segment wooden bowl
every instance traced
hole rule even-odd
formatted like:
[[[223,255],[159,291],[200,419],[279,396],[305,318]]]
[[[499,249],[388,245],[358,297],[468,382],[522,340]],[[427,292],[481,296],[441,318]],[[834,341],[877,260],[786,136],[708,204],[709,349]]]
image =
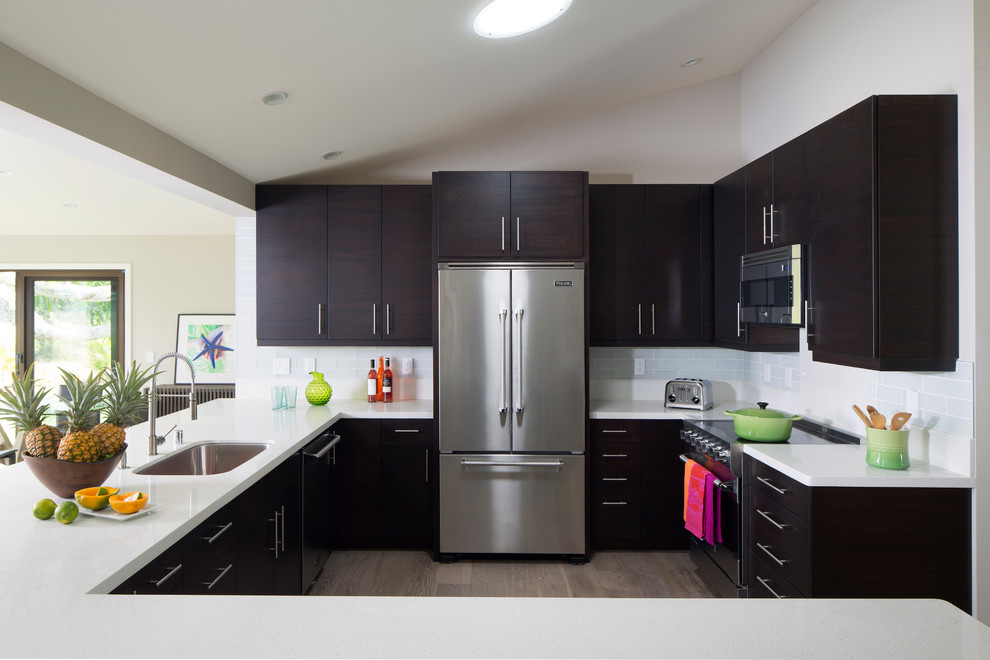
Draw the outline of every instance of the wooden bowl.
[[[48,458],[35,457],[26,452],[22,453],[24,461],[37,479],[48,489],[60,498],[73,499],[75,492],[83,488],[103,485],[113,471],[127,447],[126,442],[122,449],[114,456],[104,460],[95,462],[77,462]]]

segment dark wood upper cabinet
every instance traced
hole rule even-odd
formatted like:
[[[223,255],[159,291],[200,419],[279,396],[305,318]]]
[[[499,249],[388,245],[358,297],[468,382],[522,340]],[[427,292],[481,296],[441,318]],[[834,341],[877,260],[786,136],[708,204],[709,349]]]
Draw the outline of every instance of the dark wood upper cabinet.
[[[957,103],[954,95],[926,96],[872,96],[809,132],[810,212],[813,231],[808,251],[810,297],[809,301],[808,342],[815,360],[877,370],[953,371],[958,353],[958,238]]]
[[[257,332],[259,343],[290,344],[296,342],[317,343],[326,342],[326,308],[328,301],[327,247],[327,186],[276,185],[256,187],[257,220],[256,224]]]
[[[605,185],[590,185],[590,296],[591,318],[590,340],[593,345],[696,345],[711,341],[712,232],[711,215],[711,186],[689,184],[667,185]]]
[[[376,344],[430,345],[432,266],[430,251],[432,186],[286,186],[258,186],[257,247],[258,345],[366,345]]]
[[[802,135],[745,166],[745,204],[746,252],[750,253],[785,245],[805,242],[807,219],[805,195],[807,186],[806,136]]]
[[[714,344],[729,348],[752,351],[799,351],[799,328],[742,323],[740,315],[740,258],[747,250],[746,194],[748,177],[750,169],[748,165],[721,179],[714,184],[713,306]]]
[[[433,179],[437,218],[437,255],[439,259],[562,259],[585,260],[585,241],[587,182],[587,172],[482,172],[436,172]]]

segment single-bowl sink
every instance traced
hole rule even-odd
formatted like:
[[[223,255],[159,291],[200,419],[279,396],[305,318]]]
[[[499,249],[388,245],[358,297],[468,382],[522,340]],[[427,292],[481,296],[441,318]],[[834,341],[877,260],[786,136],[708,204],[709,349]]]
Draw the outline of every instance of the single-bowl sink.
[[[239,466],[268,448],[271,444],[263,443],[213,442],[206,441],[189,444],[170,454],[154,460],[132,471],[136,475],[209,475],[225,473]]]

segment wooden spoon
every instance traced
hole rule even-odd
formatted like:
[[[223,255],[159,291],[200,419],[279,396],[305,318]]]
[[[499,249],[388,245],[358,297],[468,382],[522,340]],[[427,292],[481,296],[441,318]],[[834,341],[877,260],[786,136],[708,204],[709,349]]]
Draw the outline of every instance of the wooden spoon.
[[[874,428],[879,429],[886,429],[886,417],[874,409],[870,414],[870,419]]]
[[[911,413],[903,412],[898,412],[892,417],[890,425],[890,430],[896,431],[901,429],[911,416]]]
[[[870,419],[859,407],[860,406],[853,404],[852,408],[857,415],[863,422],[868,428],[873,426]]]
[[[875,407],[871,405],[867,405],[866,410],[867,414],[871,416],[871,418],[874,413],[879,414],[879,412]]]

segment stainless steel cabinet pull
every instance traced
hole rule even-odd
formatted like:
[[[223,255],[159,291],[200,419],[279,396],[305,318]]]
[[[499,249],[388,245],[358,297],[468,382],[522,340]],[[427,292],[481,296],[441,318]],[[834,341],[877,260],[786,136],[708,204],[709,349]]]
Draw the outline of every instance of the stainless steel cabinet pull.
[[[517,216],[516,221],[516,226],[517,250],[517,254],[520,250],[520,218],[521,217]]]
[[[515,347],[516,361],[514,390],[515,400],[515,412],[519,413],[523,412],[522,374],[523,362],[522,328],[521,328],[524,309],[520,308],[514,311],[515,320],[516,340]]]
[[[373,324],[372,335],[377,335],[377,304],[373,302]]]
[[[770,225],[769,242],[772,244],[774,241],[775,236],[774,233],[774,206],[771,202],[769,215],[770,221]]]
[[[761,576],[757,575],[757,579],[774,597],[778,599],[782,599],[786,598],[786,596],[779,594],[773,589],[769,585],[768,581]]]
[[[425,481],[429,483],[429,449],[428,446],[425,450]]]
[[[274,539],[274,545],[275,559],[278,559],[279,555],[280,539],[280,530],[279,526],[280,520],[280,514],[279,510],[274,512],[275,517],[273,521],[275,530]]]
[[[767,209],[764,205],[762,214],[763,220],[763,244],[765,245],[767,242]]]
[[[602,454],[601,456],[604,458],[616,457],[621,458],[627,457],[627,454]]]
[[[390,334],[390,304],[386,303],[385,307],[386,309],[386,319],[385,331],[386,335]]]
[[[308,457],[312,457],[314,460],[318,461],[324,457],[328,453],[335,448],[336,444],[340,442],[342,436],[335,435],[333,440],[331,441],[318,452],[315,455],[311,454],[304,454]]]
[[[774,485],[766,479],[762,477],[757,477],[757,480],[769,487],[775,491],[779,494],[784,494],[788,492],[786,489],[781,489]]]
[[[651,335],[655,336],[656,332],[655,327],[655,304],[651,304]]]
[[[761,510],[757,509],[757,513],[772,524],[779,530],[783,530],[787,525],[778,522],[768,515],[768,513]]]
[[[179,572],[183,568],[181,563],[175,567],[170,570],[163,578],[154,583],[156,588],[161,588],[163,584]]]
[[[624,477],[614,478],[604,477],[603,476],[602,481],[617,481],[624,482],[628,480],[628,479]]]
[[[202,537],[209,544],[211,544],[225,532],[232,527],[233,523],[229,522],[224,526],[215,534],[211,537]]]
[[[637,308],[637,331],[638,335],[642,335],[642,318],[641,309],[642,305],[638,303]]]
[[[741,302],[737,302],[737,337],[741,336],[742,329],[741,320]]]
[[[812,320],[811,313],[814,308],[810,305],[808,300],[806,298],[805,303],[805,323],[807,331],[807,337],[810,338],[815,336],[815,333],[812,332]]]
[[[777,557],[770,551],[768,546],[764,546],[763,544],[757,543],[757,547],[761,550],[772,559],[780,566],[784,566],[788,560],[782,560]]]
[[[603,501],[602,504],[605,505],[627,505],[627,502],[623,501]]]
[[[504,252],[505,250],[505,218],[503,215],[501,218],[501,251]]]
[[[323,335],[323,305],[318,303],[318,335]]]
[[[605,433],[620,433],[624,434],[628,431],[624,429],[603,429],[602,432]]]
[[[207,590],[210,590],[222,580],[233,567],[233,564],[229,564],[226,568],[224,568],[218,577],[211,582],[202,584],[207,585]]]
[[[285,542],[286,538],[285,531],[285,520],[286,516],[285,512],[285,508],[284,504],[281,508],[281,544],[282,552],[285,553]]]
[[[418,433],[421,431],[418,429],[395,429],[394,432],[397,433]]]
[[[500,376],[500,398],[499,413],[507,413],[506,388],[506,327],[507,309],[501,309],[499,313],[499,317],[501,329],[501,338],[500,361],[501,365]]]

